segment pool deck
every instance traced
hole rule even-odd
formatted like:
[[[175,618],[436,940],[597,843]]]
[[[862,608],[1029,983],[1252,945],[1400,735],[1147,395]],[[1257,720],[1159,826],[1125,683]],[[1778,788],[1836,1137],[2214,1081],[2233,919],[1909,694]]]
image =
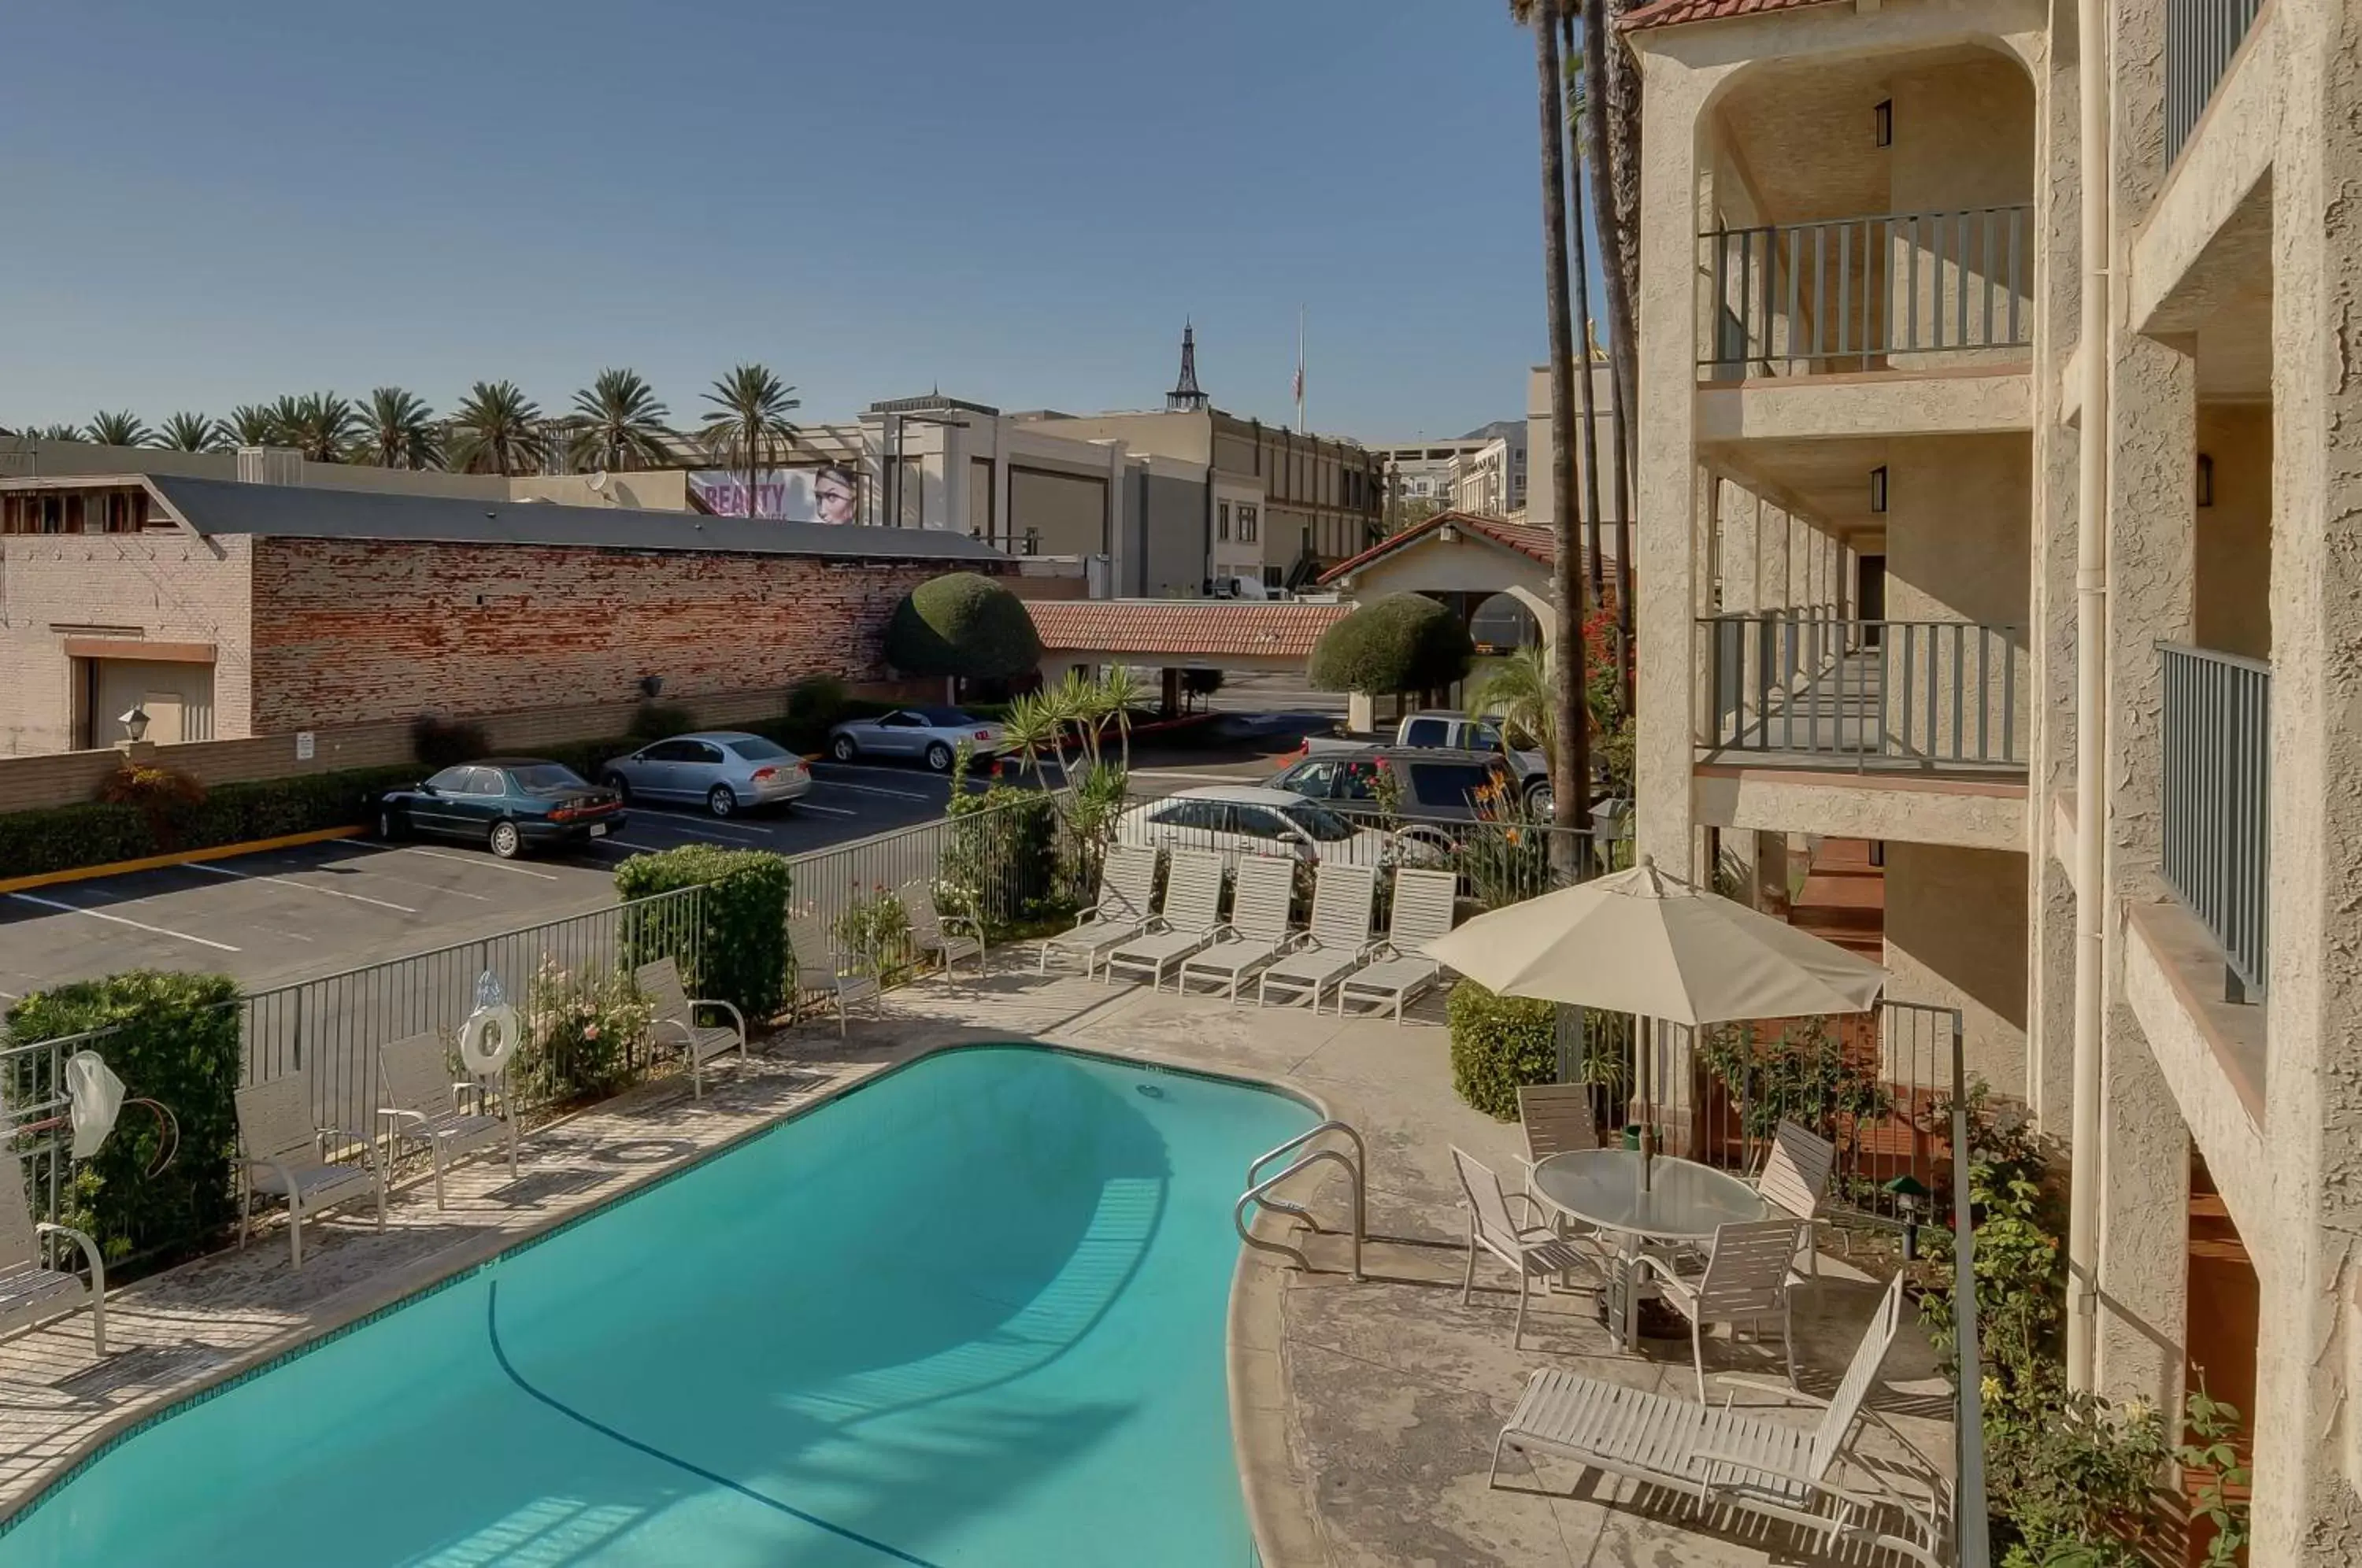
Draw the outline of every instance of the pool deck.
[[[1641,1358],[1617,1353],[1581,1293],[1536,1297],[1524,1352],[1509,1348],[1515,1283],[1505,1269],[1480,1266],[1475,1301],[1460,1305],[1466,1221],[1450,1164],[1454,1143],[1507,1173],[1520,1147],[1516,1130],[1471,1110],[1452,1095],[1440,1001],[1431,998],[1405,1023],[1247,1008],[1015,968],[1012,955],[996,955],[1004,966],[980,986],[931,981],[896,990],[841,1043],[831,1026],[784,1032],[745,1066],[726,1059],[696,1102],[679,1080],[662,1081],[529,1135],[518,1181],[497,1161],[474,1162],[452,1173],[448,1210],[438,1212],[422,1172],[399,1189],[381,1234],[363,1208],[307,1231],[304,1269],[289,1271],[283,1228],[273,1222],[245,1251],[218,1253],[118,1290],[108,1300],[109,1356],[95,1359],[81,1316],[0,1345],[0,1510],[11,1510],[88,1449],[193,1389],[365,1317],[422,1286],[914,1055],[957,1042],[1026,1038],[1264,1079],[1297,1089],[1360,1128],[1370,1147],[1367,1281],[1351,1282],[1337,1237],[1302,1238],[1316,1268],[1307,1274],[1255,1255],[1242,1266],[1232,1314],[1231,1376],[1242,1466],[1267,1568],[1357,1564],[1736,1564],[1831,1561],[1792,1534],[1691,1518],[1681,1503],[1622,1485],[1551,1467],[1539,1480],[1559,1496],[1486,1488],[1493,1440],[1529,1371],[1546,1364],[1687,1397],[1694,1391],[1686,1344],[1650,1344]],[[1833,1259],[1796,1302],[1801,1383],[1827,1391],[1877,1297],[1876,1288]],[[1875,1405],[1939,1465],[1948,1447],[1944,1380],[1909,1319]],[[1778,1384],[1778,1346],[1708,1340],[1708,1365]],[[1755,1384],[1714,1388],[1803,1423],[1815,1415]],[[1341,1224],[1345,1195],[1335,1184],[1312,1200]],[[1512,1456],[1503,1479],[1531,1487],[1538,1479]]]

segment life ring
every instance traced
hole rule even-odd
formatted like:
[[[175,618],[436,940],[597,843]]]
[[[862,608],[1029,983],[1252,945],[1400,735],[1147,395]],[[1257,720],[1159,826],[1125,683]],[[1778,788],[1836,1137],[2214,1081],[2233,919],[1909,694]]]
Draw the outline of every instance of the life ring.
[[[503,1003],[489,1007],[480,1007],[464,1021],[458,1037],[458,1054],[462,1066],[472,1074],[486,1076],[500,1072],[513,1053],[520,1029],[514,1007]]]

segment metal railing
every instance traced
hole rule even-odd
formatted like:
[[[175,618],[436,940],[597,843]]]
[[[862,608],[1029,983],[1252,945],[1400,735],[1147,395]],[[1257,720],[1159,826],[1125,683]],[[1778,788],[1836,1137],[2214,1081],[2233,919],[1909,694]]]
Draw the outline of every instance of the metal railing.
[[[2032,206],[2016,204],[1940,211],[1876,215],[1816,222],[1710,230],[1700,234],[1702,278],[1715,327],[1699,362],[1706,380],[1871,370],[1930,363],[1934,356],[2031,348]]]
[[[2160,644],[2163,873],[2169,887],[2204,924],[2224,950],[2235,994],[2263,995],[2268,972],[2270,666],[2252,658],[2181,646]]]
[[[1034,915],[1065,910],[1096,895],[1098,855],[1091,846],[1075,843],[1062,797],[1045,792],[954,817],[933,820],[789,857],[791,911],[815,916],[833,931],[860,907],[915,881],[931,885],[944,908],[978,919],[989,933]]]
[[[242,1001],[246,1081],[261,1082],[305,1068],[323,1124],[366,1130],[376,1128],[378,1048],[424,1032],[455,1032],[473,1009],[477,977],[488,970],[498,977],[511,1004],[529,1019],[536,988],[583,984],[666,955],[673,955],[692,988],[697,976],[703,920],[703,888],[690,887],[555,921],[486,935],[392,960],[250,993]]]
[[[2262,0],[2168,0],[2165,8],[2165,135],[2168,164],[2177,159],[2261,9]]]
[[[111,1027],[35,1042],[16,1042],[0,1033],[0,1138],[22,1163],[30,1217],[37,1221],[68,1222],[64,1209],[72,1173],[70,1109],[64,1065],[69,1057],[85,1049],[106,1055],[108,1040],[119,1031]],[[50,1264],[72,1270],[80,1265],[79,1250],[69,1244],[55,1248]]]
[[[1366,1237],[1366,1147],[1358,1131],[1343,1121],[1330,1118],[1255,1157],[1247,1167],[1245,1190],[1233,1207],[1234,1227],[1243,1246],[1288,1257],[1300,1269],[1309,1271],[1311,1264],[1300,1250],[1281,1242],[1263,1241],[1253,1234],[1249,1213],[1258,1207],[1294,1217],[1317,1232],[1323,1229],[1306,1205],[1271,1196],[1278,1186],[1319,1165],[1334,1164],[1346,1170],[1350,1184],[1352,1231],[1352,1279],[1363,1281],[1363,1252]],[[1330,1133],[1341,1133],[1352,1145],[1351,1154],[1333,1147],[1313,1148],[1271,1176],[1262,1176],[1261,1172],[1274,1161]]]
[[[1699,744],[1705,752],[1780,753],[1809,760],[1827,758],[1858,766],[2025,767],[2028,689],[2021,627],[1948,621],[1857,621],[1774,613],[1700,618],[1705,700]]]

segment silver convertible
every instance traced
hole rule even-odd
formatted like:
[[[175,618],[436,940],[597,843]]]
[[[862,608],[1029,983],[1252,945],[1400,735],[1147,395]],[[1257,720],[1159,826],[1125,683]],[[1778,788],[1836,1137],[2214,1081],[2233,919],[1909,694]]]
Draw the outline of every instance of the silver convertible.
[[[830,752],[838,762],[850,762],[858,757],[918,758],[936,772],[948,771],[957,746],[965,741],[978,760],[995,756],[1006,747],[1005,734],[999,723],[978,719],[953,707],[908,707],[879,716],[848,720],[831,730]]]

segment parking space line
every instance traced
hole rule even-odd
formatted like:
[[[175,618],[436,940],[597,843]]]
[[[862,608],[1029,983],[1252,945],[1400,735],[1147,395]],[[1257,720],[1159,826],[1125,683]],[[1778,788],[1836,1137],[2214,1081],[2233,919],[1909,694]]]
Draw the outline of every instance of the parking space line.
[[[816,805],[807,801],[797,801],[797,809],[800,811],[810,811],[835,816],[851,817],[856,816],[860,813],[845,809]]]
[[[300,882],[284,874],[243,872],[207,863],[197,863],[190,865],[190,869],[235,879],[269,881],[325,896],[333,896],[404,913],[415,914],[420,912],[414,908],[341,889],[315,886]]]
[[[100,911],[21,892],[6,895],[15,900],[61,912],[72,912],[150,933],[178,939],[227,953],[237,953],[243,951],[237,946],[160,926],[152,925]]]
[[[900,799],[918,801],[931,801],[934,797],[923,792],[890,790],[880,787],[867,786],[833,778],[820,778],[821,782],[833,788]],[[798,804],[805,804],[809,802],[799,801]]]
[[[463,864],[512,872],[545,880],[555,881],[562,879],[556,875],[499,860],[475,857],[414,845],[371,845],[372,848],[383,848],[392,853],[406,853]]]
[[[820,769],[884,773],[906,778],[912,777],[912,769],[878,765],[830,761],[813,766],[812,771],[815,778],[826,782],[826,777]],[[945,777],[939,775],[925,775],[929,777]]]
[[[644,817],[640,823],[645,826],[668,829],[693,836],[704,837],[718,834],[741,841],[768,842],[768,833],[757,829],[734,828],[718,823],[692,823],[668,818]],[[728,842],[725,838],[715,842]]]

